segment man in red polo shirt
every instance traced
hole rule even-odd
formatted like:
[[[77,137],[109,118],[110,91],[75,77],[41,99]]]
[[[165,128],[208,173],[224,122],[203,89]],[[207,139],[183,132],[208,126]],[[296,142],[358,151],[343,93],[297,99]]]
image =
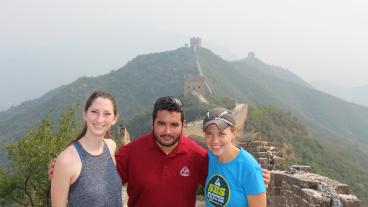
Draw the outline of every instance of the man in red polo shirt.
[[[199,184],[204,184],[207,174],[208,161],[207,152],[195,142],[182,135],[184,116],[182,103],[179,99],[172,97],[162,97],[156,101],[152,116],[152,132],[144,135],[136,139],[130,143],[121,147],[116,155],[117,168],[123,181],[128,183],[127,191],[129,197],[128,206],[170,206],[187,207],[195,205],[196,197],[196,192]]]
[[[148,133],[121,147],[116,155],[117,169],[124,183],[128,183],[127,191],[129,197],[128,206],[141,207],[151,206],[170,207],[186,207],[195,206],[197,187],[205,183],[208,167],[208,159],[206,150],[201,147],[196,143],[182,134],[184,121],[183,104],[178,98],[172,97],[162,97],[156,101],[152,115],[152,132]],[[265,182],[268,184],[269,180],[269,174],[266,174]]]

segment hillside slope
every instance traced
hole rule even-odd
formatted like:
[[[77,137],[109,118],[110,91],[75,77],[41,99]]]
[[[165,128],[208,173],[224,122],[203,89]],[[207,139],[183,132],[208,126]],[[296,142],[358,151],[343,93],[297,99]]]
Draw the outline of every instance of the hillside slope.
[[[174,95],[178,95],[183,94],[183,82],[185,74],[197,74],[195,59],[192,50],[188,48],[179,48],[177,50],[138,56],[123,67],[117,70],[105,75],[97,77],[82,77],[70,84],[62,86],[51,91],[39,98],[25,102],[4,112],[0,112],[0,140],[2,144],[16,141],[30,128],[35,126],[46,114],[49,108],[53,109],[52,115],[57,122],[56,116],[68,106],[73,106],[79,102],[78,110],[80,110],[85,100],[92,91],[98,89],[103,89],[112,93],[117,99],[121,116],[121,120],[127,119],[151,107],[156,99],[161,96]],[[5,158],[4,149],[0,149],[0,160],[3,164]]]
[[[235,97],[250,103],[268,105],[273,105],[287,111],[291,111],[301,117],[306,121],[313,131],[330,139],[344,141],[352,139],[368,145],[368,132],[367,128],[368,124],[368,107],[350,103],[314,89],[301,79],[299,83],[297,79],[280,78],[274,74],[276,70],[280,70],[280,68],[271,67],[261,62],[255,64],[251,58],[236,62],[230,62],[223,60],[208,50],[201,48],[198,52],[199,61],[206,77],[211,87],[217,95],[231,97]]]

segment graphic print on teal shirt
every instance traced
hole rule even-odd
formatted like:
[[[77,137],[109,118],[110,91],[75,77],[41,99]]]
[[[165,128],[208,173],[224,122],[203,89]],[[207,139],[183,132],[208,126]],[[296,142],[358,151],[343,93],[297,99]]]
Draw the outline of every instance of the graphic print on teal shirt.
[[[213,206],[218,207],[226,206],[230,198],[230,192],[229,185],[224,177],[220,176],[222,175],[214,174],[209,180],[205,190],[206,197],[209,203],[211,203]]]
[[[247,195],[253,195],[265,192],[265,187],[260,166],[253,156],[240,147],[240,153],[231,161],[224,163],[219,162],[217,157],[212,152],[208,151],[209,161],[209,166],[204,193],[206,204],[207,207],[241,207],[239,206],[247,207]]]

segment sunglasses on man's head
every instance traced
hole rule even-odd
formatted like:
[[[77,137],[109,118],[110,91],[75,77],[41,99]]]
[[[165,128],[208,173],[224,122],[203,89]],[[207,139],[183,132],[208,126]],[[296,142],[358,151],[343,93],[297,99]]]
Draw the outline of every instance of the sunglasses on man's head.
[[[182,101],[178,98],[170,96],[168,97],[162,97],[157,100],[155,104],[155,107],[159,107],[157,106],[164,107],[174,106],[179,107],[183,107],[183,105]]]

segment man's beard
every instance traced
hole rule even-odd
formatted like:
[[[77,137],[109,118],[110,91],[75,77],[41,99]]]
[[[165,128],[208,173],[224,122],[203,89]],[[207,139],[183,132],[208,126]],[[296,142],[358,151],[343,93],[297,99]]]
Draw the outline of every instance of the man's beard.
[[[167,136],[171,138],[173,138],[173,142],[169,143],[164,143],[160,141],[154,131],[154,128],[152,132],[154,138],[156,142],[162,146],[166,147],[170,147],[176,144],[179,140],[182,134],[182,132],[175,138],[176,137],[172,135],[168,135],[166,134],[160,135],[160,137],[164,137]]]

